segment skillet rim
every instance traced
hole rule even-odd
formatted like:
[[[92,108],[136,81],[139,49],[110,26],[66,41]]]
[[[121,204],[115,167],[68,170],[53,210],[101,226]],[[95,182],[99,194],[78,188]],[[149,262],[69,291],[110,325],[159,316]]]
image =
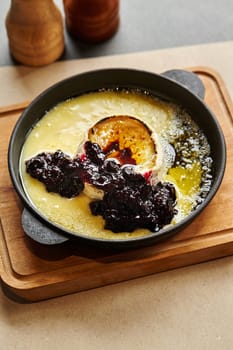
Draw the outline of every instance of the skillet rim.
[[[10,138],[8,153],[8,167],[12,183],[19,197],[27,209],[34,215],[49,227],[54,229],[68,239],[80,240],[91,244],[117,248],[134,247],[148,245],[153,242],[157,242],[179,232],[196,218],[212,200],[221,184],[224,175],[226,163],[226,145],[223,133],[219,123],[216,117],[202,99],[187,88],[182,84],[161,74],[142,70],[126,68],[107,68],[103,69],[92,70],[71,76],[52,85],[39,94],[29,105],[23,112],[16,123]],[[125,76],[127,74],[137,74],[136,83],[133,84],[135,89],[146,90],[163,99],[164,94],[158,93],[160,87],[156,91],[156,87],[152,91],[144,86],[142,87],[138,81],[138,76],[143,76],[152,80],[157,79],[161,81],[172,88],[173,87],[179,91],[183,92],[202,106],[210,118],[215,128],[218,137],[220,157],[221,159],[217,173],[214,177],[214,181],[208,194],[204,201],[192,212],[185,218],[177,224],[164,228],[157,232],[153,232],[145,236],[122,239],[107,239],[80,235],[64,229],[48,220],[44,215],[38,211],[31,202],[24,191],[20,178],[19,171],[19,163],[21,150],[27,136],[33,126],[42,118],[46,111],[44,110],[43,114],[32,123],[31,127],[27,129],[24,140],[21,143],[21,147],[18,158],[18,178],[16,175],[16,164],[13,164],[13,154],[16,139],[23,122],[30,116],[31,111],[39,105],[43,99],[55,93],[66,86],[71,84],[77,80],[84,79],[96,75],[100,75],[104,76],[109,85],[109,79],[105,76],[112,73]],[[79,88],[76,89],[80,92],[68,97],[64,97],[57,102],[51,104],[47,110],[51,109],[54,105],[67,99],[85,93],[96,90],[92,89],[87,92]],[[113,89],[120,86],[115,83],[111,83]],[[125,88],[133,89],[133,87],[126,83]],[[104,83],[99,89],[103,90]],[[175,102],[168,97],[168,101]],[[108,86],[104,86],[104,88],[111,88]]]

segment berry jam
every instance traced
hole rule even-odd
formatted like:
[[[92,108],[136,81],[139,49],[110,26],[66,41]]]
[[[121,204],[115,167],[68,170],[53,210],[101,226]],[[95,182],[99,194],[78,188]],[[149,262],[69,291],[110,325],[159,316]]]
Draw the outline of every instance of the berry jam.
[[[146,228],[153,232],[157,232],[165,225],[170,223],[176,211],[174,208],[175,200],[176,198],[174,188],[170,183],[159,183],[155,186],[148,185],[143,177],[137,174],[135,179],[133,173],[131,173],[131,177],[125,186],[120,183],[104,194],[103,200],[97,200],[90,203],[91,211],[93,215],[101,215],[105,221],[105,228],[111,230],[116,233],[126,231],[131,232],[138,228]]]
[[[125,231],[131,232],[138,228],[146,228],[154,232],[158,231],[165,225],[169,224],[177,211],[175,210],[176,198],[175,189],[173,185],[167,182],[157,184],[152,186],[149,182],[148,177],[134,171],[134,166],[131,164],[121,166],[117,160],[108,157],[98,144],[87,141],[84,146],[85,153],[80,156],[78,155],[72,158],[59,150],[54,153],[41,153],[26,162],[26,170],[32,177],[37,179],[44,184],[48,192],[53,192],[65,197],[70,198],[78,196],[84,189],[86,182],[103,191],[103,198],[100,200],[93,200],[90,204],[90,210],[93,215],[101,215],[105,221],[105,228],[111,230],[116,233]]]
[[[26,162],[26,170],[32,177],[37,179],[44,184],[48,192],[52,192],[57,193],[64,197],[70,198],[74,197],[78,195],[83,191],[84,187],[84,183],[80,177],[80,163],[78,159],[73,159],[59,150],[54,153],[41,153],[27,161]]]

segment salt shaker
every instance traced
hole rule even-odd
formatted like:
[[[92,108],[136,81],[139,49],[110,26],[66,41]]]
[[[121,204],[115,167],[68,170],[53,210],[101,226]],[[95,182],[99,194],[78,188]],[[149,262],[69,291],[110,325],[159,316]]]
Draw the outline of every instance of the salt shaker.
[[[12,0],[11,5],[6,18],[6,26],[9,42],[9,48],[12,55],[16,60],[25,65],[34,66],[40,66],[49,64],[58,59],[62,55],[64,48],[63,22],[61,13],[52,0]]]
[[[66,25],[69,32],[75,37],[82,41],[92,43],[96,43],[104,41],[108,39],[117,31],[119,24],[119,0],[63,0],[66,21]]]

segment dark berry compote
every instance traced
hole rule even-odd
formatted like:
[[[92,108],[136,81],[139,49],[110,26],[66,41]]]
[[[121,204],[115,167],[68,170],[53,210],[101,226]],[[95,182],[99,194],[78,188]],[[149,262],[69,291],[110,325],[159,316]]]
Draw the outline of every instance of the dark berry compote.
[[[171,223],[174,216],[177,212],[175,208],[176,202],[176,195],[174,186],[167,182],[160,182],[155,185],[150,184],[149,177],[136,172],[134,164],[122,164],[116,159],[107,157],[107,153],[102,150],[98,144],[87,141],[84,146],[84,153],[73,158],[59,150],[54,153],[46,152],[41,153],[26,161],[26,170],[28,174],[37,179],[45,185],[47,191],[57,193],[64,197],[71,198],[79,195],[85,189],[85,184],[89,184],[103,192],[102,199],[95,199],[90,202],[90,210],[93,215],[101,215],[105,221],[105,228],[115,232],[131,232],[138,228],[145,228],[153,232],[156,232],[166,225]],[[127,158],[130,158],[130,150],[126,149]]]

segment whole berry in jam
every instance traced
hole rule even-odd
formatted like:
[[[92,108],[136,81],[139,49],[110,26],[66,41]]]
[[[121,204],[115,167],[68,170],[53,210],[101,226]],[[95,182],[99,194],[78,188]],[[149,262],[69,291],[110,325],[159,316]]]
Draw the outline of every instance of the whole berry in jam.
[[[100,147],[97,143],[93,143],[89,141],[87,141],[84,147],[86,155],[89,160],[95,164],[100,165],[102,165],[104,161],[105,157],[105,155],[102,151]]]

